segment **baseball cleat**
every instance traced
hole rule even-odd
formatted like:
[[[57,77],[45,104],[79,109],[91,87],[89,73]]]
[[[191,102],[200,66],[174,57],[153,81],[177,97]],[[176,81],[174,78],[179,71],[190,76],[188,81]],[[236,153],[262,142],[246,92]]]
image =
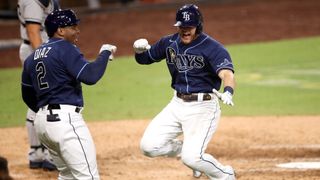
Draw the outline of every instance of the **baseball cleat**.
[[[46,171],[53,171],[57,170],[56,166],[52,163],[46,160],[44,160],[42,164],[42,168]]]
[[[45,149],[41,147],[37,148],[31,148],[29,154],[29,168],[32,169],[39,169],[41,168],[46,171],[52,171],[57,170],[56,166],[55,166],[51,157],[47,149]]]
[[[193,177],[198,178],[200,178],[202,174],[202,172],[195,170],[193,170]]]
[[[48,149],[43,149],[44,160],[43,161],[42,167],[44,170],[51,171],[57,170],[57,169],[49,152]]]
[[[236,174],[234,170],[231,166],[227,165],[226,168],[228,171],[228,172],[232,172],[232,174],[228,175],[227,180],[236,180]]]
[[[31,148],[28,155],[29,157],[28,156],[29,162],[29,168],[32,169],[37,169],[42,168],[43,159],[43,155],[42,148]]]
[[[37,169],[42,168],[42,166],[43,162],[41,161],[42,162],[29,161],[29,168],[32,169]]]

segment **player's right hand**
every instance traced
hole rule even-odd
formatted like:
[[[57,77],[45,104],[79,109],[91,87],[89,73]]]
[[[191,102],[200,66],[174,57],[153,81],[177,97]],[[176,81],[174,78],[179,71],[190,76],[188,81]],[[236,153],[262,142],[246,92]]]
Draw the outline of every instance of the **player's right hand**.
[[[103,44],[100,49],[99,53],[100,53],[105,50],[107,50],[111,52],[111,56],[110,54],[109,58],[111,60],[115,57],[112,55],[114,55],[117,49],[117,47],[113,45],[107,44]]]
[[[133,46],[135,53],[140,54],[150,49],[151,47],[148,42],[147,40],[142,38],[143,39],[139,39],[134,42]]]

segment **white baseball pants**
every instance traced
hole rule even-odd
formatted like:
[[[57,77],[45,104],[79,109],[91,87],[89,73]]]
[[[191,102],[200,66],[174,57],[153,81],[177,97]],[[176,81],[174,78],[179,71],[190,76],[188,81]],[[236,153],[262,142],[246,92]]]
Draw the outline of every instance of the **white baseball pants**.
[[[195,170],[203,172],[211,179],[227,180],[228,178],[233,179],[234,175],[233,169],[228,166],[224,166],[210,154],[205,153],[208,144],[217,128],[221,112],[217,96],[212,95],[213,99],[208,101],[203,101],[185,102],[175,95],[170,102],[151,122],[148,126],[141,140],[140,148],[145,155],[150,157],[163,156],[168,156],[181,155],[181,159],[185,165]],[[176,138],[183,133],[183,146]]]
[[[96,152],[94,143],[88,128],[87,127],[81,113],[75,112],[76,106],[66,105],[60,105],[61,109],[53,109],[51,114],[47,107],[40,108],[36,115],[35,124],[36,131],[40,139],[41,143],[47,147],[59,171],[59,180],[69,180],[73,179],[84,180],[98,180],[99,176],[96,158]],[[56,115],[55,119],[52,115]]]

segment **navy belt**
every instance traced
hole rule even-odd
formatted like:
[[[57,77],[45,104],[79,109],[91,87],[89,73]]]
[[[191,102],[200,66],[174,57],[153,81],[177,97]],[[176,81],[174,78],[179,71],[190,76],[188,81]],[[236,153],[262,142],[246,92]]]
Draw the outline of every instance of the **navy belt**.
[[[199,98],[197,97],[201,95],[202,96],[203,96],[202,100],[205,101],[211,100],[212,98],[210,94],[208,93],[192,93],[186,94],[177,92],[177,97],[183,100],[183,101],[188,102],[198,101]]]

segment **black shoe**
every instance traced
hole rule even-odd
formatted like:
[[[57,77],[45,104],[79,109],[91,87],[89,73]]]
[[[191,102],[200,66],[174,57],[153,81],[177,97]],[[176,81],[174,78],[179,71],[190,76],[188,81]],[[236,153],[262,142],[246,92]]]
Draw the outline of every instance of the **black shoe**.
[[[29,161],[29,168],[32,169],[39,169],[43,167],[43,162],[42,161],[38,162],[33,161]]]
[[[53,171],[57,170],[56,166],[52,163],[46,160],[44,160],[42,164],[42,168],[47,171]]]

